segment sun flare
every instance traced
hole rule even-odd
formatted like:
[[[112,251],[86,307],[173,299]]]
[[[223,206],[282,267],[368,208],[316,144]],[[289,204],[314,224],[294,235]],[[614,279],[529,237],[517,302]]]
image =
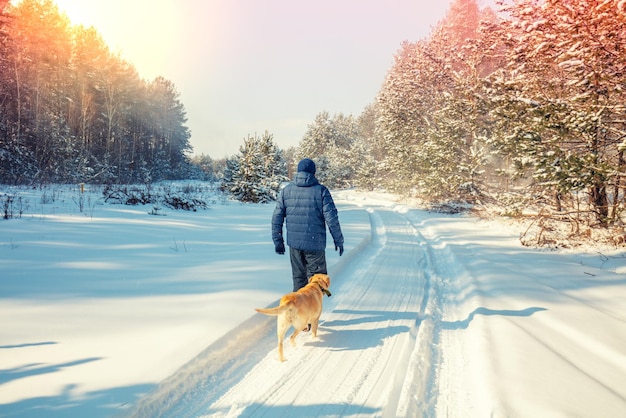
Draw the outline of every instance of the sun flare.
[[[168,0],[135,0],[131,1],[117,0],[54,0],[60,11],[66,14],[72,23],[76,25],[92,26],[100,33],[112,52],[120,53],[122,57],[133,64],[143,78],[151,79],[159,75],[167,76],[168,70],[172,64],[170,55],[163,51],[171,51],[176,49],[176,45],[181,43],[184,29],[183,8],[179,2]]]

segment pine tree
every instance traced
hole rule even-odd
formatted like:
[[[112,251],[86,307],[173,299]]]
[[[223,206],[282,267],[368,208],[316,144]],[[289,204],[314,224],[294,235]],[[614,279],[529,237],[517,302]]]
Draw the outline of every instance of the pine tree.
[[[500,135],[496,145],[517,162],[518,172],[526,170],[530,172],[537,188],[552,196],[556,209],[561,209],[565,198],[569,196],[577,207],[575,196],[580,191],[587,191],[590,205],[597,221],[603,225],[616,220],[623,205],[620,201],[623,190],[624,161],[621,146],[626,130],[625,94],[623,86],[626,69],[626,17],[618,1],[573,0],[565,2],[548,0],[543,5],[531,0],[519,0],[506,9],[510,19],[502,22],[501,38],[510,44],[507,66],[489,81],[493,99],[492,113],[496,116]]]
[[[371,104],[366,107],[357,120],[358,134],[350,149],[350,164],[353,169],[353,176],[352,181],[355,186],[371,190],[377,187],[382,186],[383,182],[382,176],[384,172],[379,168],[384,158],[384,153],[377,135],[376,125],[379,115],[377,105]]]
[[[481,14],[475,0],[455,0],[446,16],[435,29],[430,38],[414,43],[405,42],[395,57],[394,63],[377,98],[380,117],[377,125],[379,137],[382,142],[385,154],[384,167],[391,174],[392,182],[388,185],[392,190],[406,192],[410,190],[433,199],[454,199],[461,193],[461,185],[470,185],[470,189],[475,189],[478,183],[478,177],[482,171],[483,147],[477,142],[483,135],[477,120],[478,110],[474,91],[486,67],[472,47],[478,37]]]
[[[359,135],[358,121],[351,115],[346,116],[341,113],[331,116],[325,111],[317,115],[314,122],[310,124],[298,147],[297,159],[310,158],[314,160],[318,166],[317,175],[318,180],[329,187],[344,187],[349,185],[354,177],[355,170],[350,158],[350,150],[357,139]]]
[[[262,137],[250,136],[244,139],[244,144],[240,147],[239,154],[228,161],[222,182],[221,189],[225,191],[241,202],[266,203],[276,199],[279,190],[282,183],[287,180],[285,164],[280,150],[273,142],[273,136],[267,132]]]
[[[276,200],[282,183],[288,181],[286,166],[282,150],[276,146],[273,140],[273,135],[266,131],[262,137],[258,139],[259,152],[263,162],[261,173],[261,185],[270,200]]]

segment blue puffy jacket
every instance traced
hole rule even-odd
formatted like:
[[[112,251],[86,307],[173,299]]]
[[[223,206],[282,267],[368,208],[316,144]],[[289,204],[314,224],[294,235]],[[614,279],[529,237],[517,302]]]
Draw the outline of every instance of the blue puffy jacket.
[[[337,210],[329,190],[324,186],[320,184],[314,175],[307,172],[298,172],[293,181],[280,191],[272,218],[272,238],[275,245],[284,244],[283,233],[283,223],[286,218],[287,245],[295,249],[305,251],[324,251],[326,246],[326,224],[332,236],[336,246],[343,245],[344,241],[339,222]]]

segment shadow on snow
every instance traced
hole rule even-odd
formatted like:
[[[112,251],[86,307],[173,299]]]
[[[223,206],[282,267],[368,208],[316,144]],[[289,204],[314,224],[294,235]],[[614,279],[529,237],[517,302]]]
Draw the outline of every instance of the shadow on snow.
[[[338,416],[342,417],[359,416],[377,416],[382,413],[381,409],[358,405],[332,403],[324,404],[324,403],[308,405],[269,405],[258,403],[254,403],[250,405],[247,405],[243,411],[239,411],[237,417],[254,417],[258,416],[277,417],[304,417],[327,416]],[[229,410],[210,410],[207,414],[228,414]]]
[[[540,307],[532,307],[521,310],[494,310],[482,307],[479,307],[469,314],[465,320],[455,321],[443,321],[441,328],[447,330],[452,330],[467,329],[476,315],[493,316],[525,317],[528,317],[538,312],[548,310]]]

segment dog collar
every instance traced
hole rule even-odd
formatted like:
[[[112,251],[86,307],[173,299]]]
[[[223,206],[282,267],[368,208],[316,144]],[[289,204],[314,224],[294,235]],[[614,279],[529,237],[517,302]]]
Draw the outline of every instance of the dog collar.
[[[323,288],[319,283],[317,283],[319,287],[323,294],[325,294],[329,297],[331,296],[331,292],[327,289]]]

